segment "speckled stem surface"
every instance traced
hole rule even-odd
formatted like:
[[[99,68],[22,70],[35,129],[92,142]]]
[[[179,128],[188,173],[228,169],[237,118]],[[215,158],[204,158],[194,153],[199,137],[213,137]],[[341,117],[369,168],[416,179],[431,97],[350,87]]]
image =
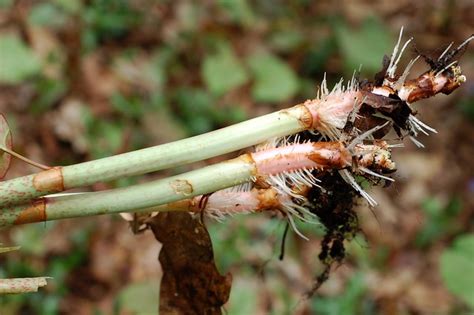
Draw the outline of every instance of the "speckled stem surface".
[[[250,155],[246,154],[234,159],[175,176],[129,187],[100,192],[54,197],[43,197],[24,204],[1,208],[0,213],[0,227],[67,218],[123,212],[160,205],[205,194],[250,181],[256,174],[255,164],[251,160]]]
[[[262,142],[270,138],[293,134],[304,130],[311,126],[311,118],[305,106],[298,105],[291,108],[255,118],[247,121],[201,135],[157,146],[79,164],[62,167],[56,167],[49,170],[26,176],[0,182],[0,206],[13,205],[28,201],[35,198],[77,187],[85,186],[100,182],[108,181],[128,176],[137,175],[187,164],[242,149]]]

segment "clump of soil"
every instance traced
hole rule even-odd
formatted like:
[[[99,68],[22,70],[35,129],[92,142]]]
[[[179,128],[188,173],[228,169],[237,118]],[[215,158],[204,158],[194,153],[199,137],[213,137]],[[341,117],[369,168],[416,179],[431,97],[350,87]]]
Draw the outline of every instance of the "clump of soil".
[[[318,257],[325,267],[322,273],[316,277],[314,284],[310,291],[308,292],[308,296],[312,296],[328,278],[331,267],[334,263],[341,263],[345,257],[345,252],[344,241],[353,239],[360,230],[357,214],[353,209],[355,200],[357,193],[349,184],[347,184],[337,172],[326,173],[320,178],[324,185],[324,190],[317,187],[312,187],[308,194],[309,207],[310,211],[316,215],[325,228],[325,234],[321,244],[321,251]]]

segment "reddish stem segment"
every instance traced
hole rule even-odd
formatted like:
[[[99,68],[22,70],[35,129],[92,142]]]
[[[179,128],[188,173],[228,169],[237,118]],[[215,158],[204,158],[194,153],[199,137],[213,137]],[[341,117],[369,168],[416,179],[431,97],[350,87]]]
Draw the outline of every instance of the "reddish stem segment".
[[[219,189],[262,178],[268,187],[272,182],[265,179],[274,175],[287,175],[289,179],[294,178],[293,183],[300,182],[304,184],[314,182],[310,170],[317,169],[321,171],[332,169],[346,168],[354,164],[356,171],[358,167],[365,167],[373,169],[393,170],[395,166],[389,159],[390,155],[386,143],[381,141],[370,145],[358,144],[352,151],[346,148],[341,142],[303,143],[288,144],[283,146],[243,155],[235,159],[209,166],[205,168],[154,182],[104,192],[88,193],[82,195],[64,196],[58,198],[48,197],[36,199],[26,204],[4,208],[0,212],[0,226],[16,225],[72,217],[129,211],[150,211],[147,208],[180,200],[203,194],[215,192],[207,183],[213,179],[209,176],[224,176],[233,179]],[[224,197],[218,202],[210,198],[208,205],[225,212],[237,204]],[[253,207],[260,208],[256,203],[250,201],[253,193],[245,192],[239,198],[241,205],[240,210],[245,211]],[[288,198],[299,192],[291,193],[292,186],[285,189],[276,191],[290,191]],[[236,175],[240,173],[241,182],[236,181]],[[294,165],[298,165],[300,169],[295,169]],[[207,175],[202,177],[201,172]],[[223,204],[227,200],[228,204]]]
[[[335,142],[312,142],[298,143],[252,153],[251,156],[256,165],[258,176],[264,176],[304,169],[315,169],[319,170],[336,169],[340,169],[351,166],[353,154],[359,156],[357,161],[358,166],[371,167],[376,165],[385,170],[393,171],[395,167],[394,163],[390,159],[390,155],[387,143],[383,141],[379,141],[372,145],[368,145],[362,144],[356,145],[352,153],[345,147],[343,143],[334,141]]]
[[[168,211],[172,209],[197,213],[201,211],[206,211],[208,215],[220,217],[224,215],[255,212],[259,212],[268,210],[281,209],[283,203],[290,199],[286,196],[279,195],[273,188],[263,189],[257,189],[255,188],[248,191],[240,191],[224,190],[216,192],[210,195],[204,209],[200,209],[200,202],[203,196],[199,196],[161,206],[156,207],[155,211]]]
[[[432,97],[440,93],[446,94],[448,95],[458,88],[463,83],[466,81],[466,77],[463,75],[459,66],[451,66],[446,73],[442,73],[433,71],[429,71],[412,80],[408,80],[397,90],[395,84],[391,86],[385,85],[373,88],[372,93],[388,97],[390,95],[397,95],[401,100],[409,103],[413,103],[426,98]]]

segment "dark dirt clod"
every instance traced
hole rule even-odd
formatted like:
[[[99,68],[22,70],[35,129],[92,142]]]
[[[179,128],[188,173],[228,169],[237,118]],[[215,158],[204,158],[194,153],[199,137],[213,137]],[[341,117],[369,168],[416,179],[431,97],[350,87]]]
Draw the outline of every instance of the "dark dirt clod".
[[[319,217],[321,223],[324,225],[326,232],[321,244],[321,251],[318,257],[325,267],[322,273],[316,277],[313,287],[307,294],[311,297],[328,278],[331,268],[334,263],[341,263],[345,257],[345,252],[344,241],[353,239],[360,230],[357,215],[353,209],[354,205],[354,200],[357,196],[357,194],[350,185],[345,182],[337,173],[326,173],[321,179],[325,184],[325,191],[315,187],[310,190],[308,196],[308,200],[310,204],[310,211]]]

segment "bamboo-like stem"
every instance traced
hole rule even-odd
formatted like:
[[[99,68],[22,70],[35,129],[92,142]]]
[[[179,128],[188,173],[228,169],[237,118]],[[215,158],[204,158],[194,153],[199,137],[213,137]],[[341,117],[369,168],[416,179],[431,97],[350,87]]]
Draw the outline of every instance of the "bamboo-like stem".
[[[316,143],[306,142],[292,144],[253,153],[245,154],[233,159],[179,175],[143,184],[101,192],[97,192],[53,197],[43,197],[26,204],[4,207],[0,212],[0,227],[67,218],[123,212],[151,211],[148,208],[202,195],[244,183],[270,177],[268,184],[272,182],[272,175],[290,172],[288,176],[300,171],[292,182],[299,182],[311,184],[316,181],[304,172],[310,169],[324,170],[345,168],[350,166],[352,159],[352,154],[356,154],[358,163],[364,167],[375,167],[383,169],[394,169],[394,164],[389,159],[389,154],[383,142],[372,145],[360,145],[355,147],[353,153],[339,142],[320,142]],[[275,189],[283,194],[287,193],[289,188],[281,187]]]
[[[57,197],[44,197],[25,205],[20,205],[3,208],[0,213],[0,226],[6,226],[60,219],[123,212],[155,206],[212,192],[243,183],[251,180],[256,174],[255,165],[249,161],[247,154],[237,158],[172,177],[143,184],[108,191]]]
[[[144,214],[148,216],[151,213],[176,211],[180,211],[196,213],[204,212],[205,215],[215,219],[219,219],[237,214],[246,214],[254,212],[260,212],[270,210],[283,210],[286,204],[292,202],[289,196],[279,194],[273,187],[269,188],[259,189],[255,188],[248,190],[242,189],[229,189],[218,191],[206,197],[201,195],[157,206],[141,209],[137,209],[134,213]],[[122,213],[122,217],[129,221],[133,220],[133,215],[126,213]]]
[[[398,53],[402,32],[393,52],[383,83],[377,82],[375,86],[370,84],[359,89],[356,80],[352,79],[345,89],[340,82],[330,93],[324,79],[321,88],[322,96],[285,110],[266,115],[202,135],[162,145],[97,160],[64,167],[55,167],[39,173],[14,179],[0,183],[0,206],[9,206],[28,201],[37,197],[77,187],[90,185],[97,182],[106,181],[128,176],[137,175],[186,164],[242,149],[262,142],[270,138],[290,135],[306,130],[314,130],[333,139],[337,139],[350,114],[355,113],[362,103],[377,109],[382,109],[387,113],[391,112],[392,95],[396,95],[403,102],[410,103],[442,93],[449,94],[460,86],[466,79],[456,61],[450,60],[474,38],[470,37],[459,46],[452,51],[445,51],[436,62],[430,62],[431,69],[413,80],[407,80],[408,73],[415,60],[411,61],[401,76],[396,75],[397,64],[409,40]],[[412,134],[418,132],[435,131],[423,124],[410,114],[408,120]]]
[[[305,107],[297,106],[262,116],[234,125],[204,134],[170,143],[92,161],[64,167],[57,167],[43,172],[14,179],[0,183],[0,206],[16,204],[41,196],[77,187],[90,185],[97,182],[111,180],[127,176],[137,175],[186,164],[238,150],[263,142],[269,138],[283,136],[300,132],[310,127],[310,118]]]
[[[283,213],[289,213],[288,209],[296,206],[289,196],[280,194],[272,187],[263,189],[254,188],[248,191],[247,187],[238,187],[238,189],[228,189],[216,192],[212,194],[203,196],[198,196],[158,206],[142,209],[138,209],[133,213],[121,213],[122,218],[130,222],[134,233],[147,229],[147,220],[160,212],[181,211],[200,214],[220,221],[230,216],[267,211],[279,211]]]

